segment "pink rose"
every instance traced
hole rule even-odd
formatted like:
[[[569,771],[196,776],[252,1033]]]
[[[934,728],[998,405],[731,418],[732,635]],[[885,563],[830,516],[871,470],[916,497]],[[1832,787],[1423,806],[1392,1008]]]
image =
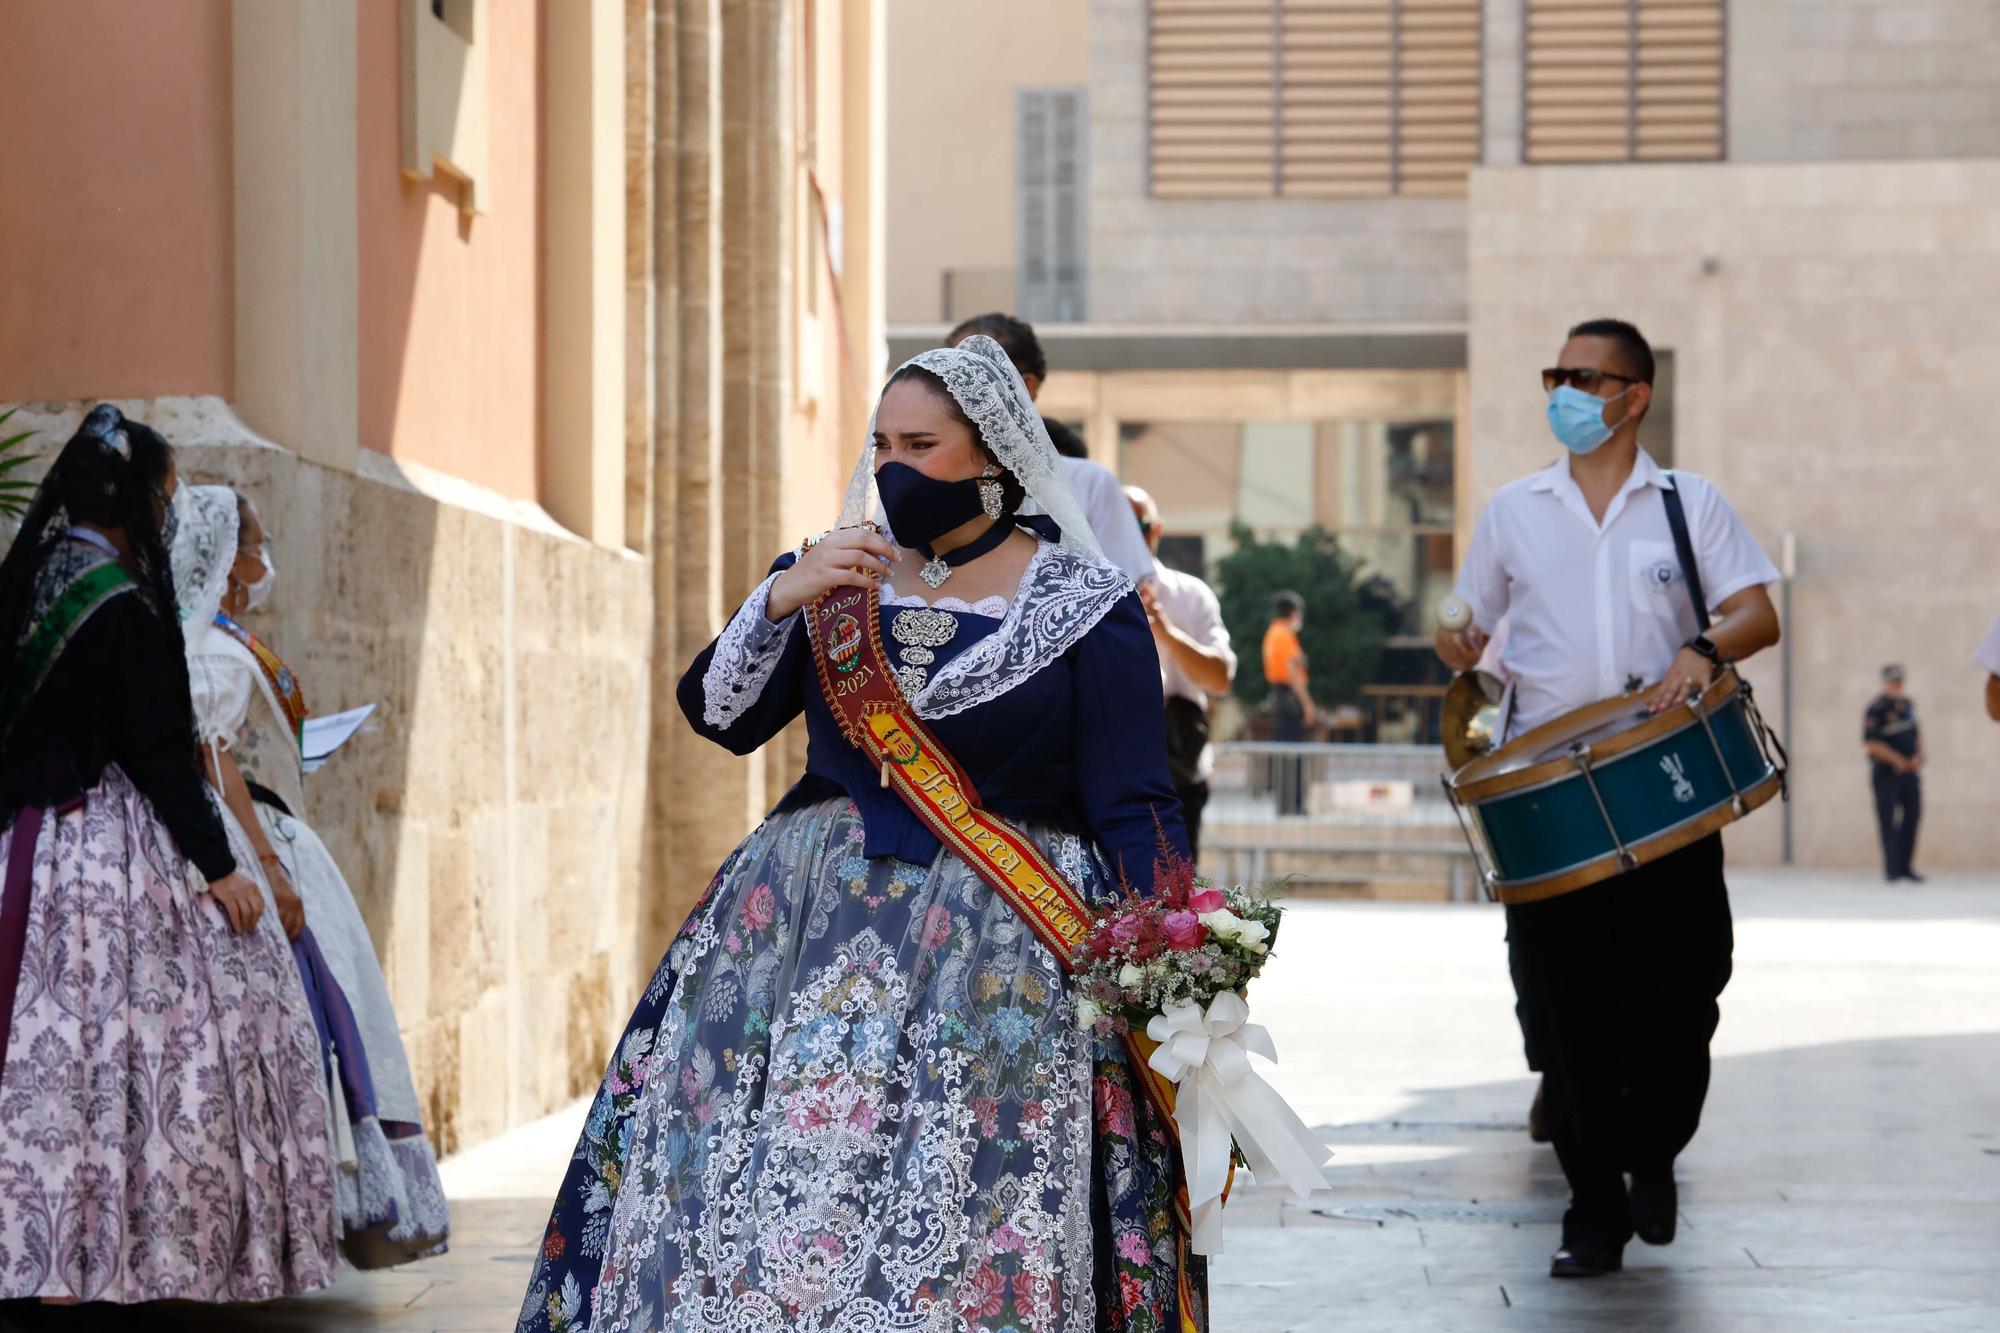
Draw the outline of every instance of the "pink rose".
[[[1198,915],[1220,910],[1226,905],[1223,892],[1213,887],[1198,889],[1189,899],[1189,909]]]
[[[1162,930],[1170,946],[1177,951],[1188,951],[1199,948],[1207,939],[1207,930],[1192,911],[1178,911],[1167,914],[1162,921]]]

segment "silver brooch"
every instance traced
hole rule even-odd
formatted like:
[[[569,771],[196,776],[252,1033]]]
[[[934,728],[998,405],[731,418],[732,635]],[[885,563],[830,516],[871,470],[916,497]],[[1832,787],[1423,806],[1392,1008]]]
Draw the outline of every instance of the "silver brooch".
[[[930,608],[919,608],[900,611],[891,622],[891,636],[895,639],[902,664],[896,672],[898,681],[906,695],[913,696],[924,688],[928,680],[928,668],[936,661],[935,650],[948,644],[958,631],[958,622],[950,613]]]
[[[941,587],[951,575],[953,569],[946,562],[942,555],[936,555],[920,568],[919,576],[928,586],[935,590]]]

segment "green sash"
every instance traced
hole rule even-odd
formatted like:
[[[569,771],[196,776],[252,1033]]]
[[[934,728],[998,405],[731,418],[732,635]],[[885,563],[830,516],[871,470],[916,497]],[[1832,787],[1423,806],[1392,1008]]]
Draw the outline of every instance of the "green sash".
[[[129,573],[118,561],[104,560],[75,577],[23,640],[12,676],[0,694],[0,748],[4,748],[29,705],[41,688],[63,651],[88,619],[117,595],[137,586]]]

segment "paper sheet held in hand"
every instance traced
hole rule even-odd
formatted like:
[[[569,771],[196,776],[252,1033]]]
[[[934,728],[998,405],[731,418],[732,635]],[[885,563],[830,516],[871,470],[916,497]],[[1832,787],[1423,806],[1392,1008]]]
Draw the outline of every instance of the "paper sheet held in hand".
[[[372,704],[363,707],[332,715],[308,718],[303,725],[302,748],[304,773],[315,773],[329,758],[358,732],[377,708]]]

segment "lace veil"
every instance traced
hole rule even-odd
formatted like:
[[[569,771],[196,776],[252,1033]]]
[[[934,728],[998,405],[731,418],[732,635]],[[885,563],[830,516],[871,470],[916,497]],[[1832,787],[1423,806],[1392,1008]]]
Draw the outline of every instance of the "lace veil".
[[[180,619],[189,638],[212,623],[226,593],[230,571],[238,554],[239,514],[236,492],[223,486],[181,484],[173,497],[175,520],[169,558]]]
[[[1046,515],[1060,530],[1063,547],[1100,562],[1104,556],[1023,380],[999,344],[986,335],[974,335],[953,348],[926,350],[898,368],[920,367],[938,375],[999,463],[1019,481],[1028,496],[1021,509],[1022,516]],[[874,480],[873,419],[869,439],[855,467],[838,524],[853,527],[870,518],[880,519],[880,504]]]

